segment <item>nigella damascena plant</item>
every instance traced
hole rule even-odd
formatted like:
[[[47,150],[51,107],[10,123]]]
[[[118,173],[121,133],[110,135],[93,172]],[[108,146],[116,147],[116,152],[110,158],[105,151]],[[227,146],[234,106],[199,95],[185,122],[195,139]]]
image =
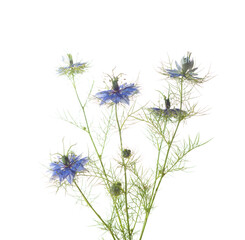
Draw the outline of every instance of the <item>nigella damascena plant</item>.
[[[79,108],[78,112],[81,116],[77,120],[69,110],[62,119],[78,128],[83,141],[84,147],[88,148],[89,158],[77,155],[69,149],[66,154],[56,154],[54,159],[50,164],[49,170],[52,182],[59,189],[70,188],[84,205],[88,207],[97,219],[98,228],[104,232],[104,239],[111,240],[142,240],[148,221],[153,209],[164,178],[170,173],[187,169],[186,162],[190,152],[209,142],[200,140],[199,133],[193,139],[189,137],[182,139],[179,133],[183,129],[184,123],[188,123],[189,118],[200,115],[196,109],[197,103],[193,101],[195,94],[194,90],[208,79],[208,74],[202,78],[198,77],[194,61],[189,52],[181,59],[180,63],[176,62],[176,69],[170,66],[163,66],[160,73],[163,77],[164,88],[156,90],[157,102],[151,101],[155,96],[150,99],[145,99],[145,104],[138,106],[134,96],[139,94],[139,87],[134,83],[123,83],[121,78],[122,74],[109,76],[110,86],[101,91],[94,91],[94,82],[89,81],[90,88],[83,87],[89,91],[80,97],[80,88],[87,81],[81,81],[78,89],[75,81],[78,77],[85,78],[82,74],[87,68],[87,62],[73,62],[72,54],[67,54],[68,61],[67,66],[59,68],[58,74],[66,76],[71,81],[71,85],[74,89]],[[150,168],[145,168],[142,159],[134,152],[148,152],[147,160],[155,165]],[[101,108],[91,116],[88,112],[97,107],[92,100],[95,96],[101,105],[108,105],[110,108]],[[127,133],[132,130],[131,140],[135,146],[130,145],[130,149],[127,148],[129,142],[125,135],[127,125]],[[142,144],[142,139],[146,135],[147,144]],[[102,213],[106,208],[109,212],[104,215]],[[103,189],[106,194],[98,195]],[[139,132],[135,131],[136,127],[141,127]],[[162,229],[160,222],[158,227]],[[114,141],[109,141],[111,137]],[[98,204],[94,203],[98,200]]]

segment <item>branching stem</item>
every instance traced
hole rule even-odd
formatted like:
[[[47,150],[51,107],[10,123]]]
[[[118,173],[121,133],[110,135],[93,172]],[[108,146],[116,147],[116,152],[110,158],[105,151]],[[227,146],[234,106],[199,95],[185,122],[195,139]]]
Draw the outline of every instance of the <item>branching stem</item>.
[[[103,174],[106,181],[105,181],[107,189],[110,189],[109,179],[108,179],[103,162],[102,161],[102,155],[104,150],[104,146],[102,149],[102,153],[100,155],[97,148],[92,135],[90,129],[88,122],[87,117],[85,110],[85,105],[86,103],[83,105],[79,96],[77,90],[74,77],[73,75],[71,80],[73,87],[74,88],[77,99],[82,110],[86,125],[87,130],[87,134],[88,133],[93,146],[95,150],[97,156],[100,162],[100,164],[102,168]],[[116,212],[120,223],[121,223],[121,218],[116,205],[115,203]],[[124,235],[124,230],[122,225],[120,224],[121,229]],[[90,92],[91,94],[91,91]]]
[[[139,240],[141,240],[143,236],[143,235],[147,222],[150,212],[153,206],[154,201],[159,188],[163,178],[165,175],[163,172],[160,178],[154,193],[153,191],[153,193],[149,207],[147,212],[146,213],[142,229],[141,234]],[[167,151],[164,162],[163,169],[165,169],[168,159],[169,153],[178,130],[181,120],[182,119],[179,119],[177,124],[173,135],[170,142],[169,142]],[[183,79],[181,79],[180,94],[180,110],[182,110],[183,98]],[[159,158],[159,154],[160,154],[159,152],[158,156]],[[162,137],[163,139],[163,136]]]
[[[119,135],[120,141],[120,147],[122,159],[122,162],[124,170],[124,179],[125,183],[124,188],[125,204],[126,208],[127,226],[129,236],[129,240],[131,240],[131,233],[132,235],[130,228],[128,206],[128,199],[127,192],[128,194],[127,187],[127,170],[124,157],[122,155],[123,150],[122,133],[121,131],[122,129],[119,122],[118,115],[117,106],[115,103],[115,110],[116,120],[118,128]]]
[[[73,181],[75,185],[81,194],[83,198],[87,204],[92,210],[100,220],[103,224],[110,232],[114,240],[116,240],[116,238],[111,228],[106,223],[98,213],[93,207],[88,200],[80,188],[75,181],[75,180]]]

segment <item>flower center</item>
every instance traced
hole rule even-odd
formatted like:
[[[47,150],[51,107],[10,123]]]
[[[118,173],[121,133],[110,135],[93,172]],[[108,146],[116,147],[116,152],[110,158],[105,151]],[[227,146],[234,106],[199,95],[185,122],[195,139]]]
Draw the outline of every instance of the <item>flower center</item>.
[[[65,166],[69,166],[70,162],[68,156],[64,156],[66,155],[62,156],[62,161]]]
[[[70,66],[74,65],[73,64],[73,59],[71,54],[67,54],[69,61]]]
[[[170,109],[170,102],[169,98],[165,98],[165,105],[166,109]]]
[[[195,61],[191,60],[191,53],[188,52],[187,55],[187,57],[183,57],[181,61],[182,68],[182,72],[185,74],[187,71],[192,69],[194,64],[194,62]]]
[[[116,92],[120,91],[119,90],[118,79],[116,76],[116,79],[115,77],[113,81],[112,79],[112,89]]]

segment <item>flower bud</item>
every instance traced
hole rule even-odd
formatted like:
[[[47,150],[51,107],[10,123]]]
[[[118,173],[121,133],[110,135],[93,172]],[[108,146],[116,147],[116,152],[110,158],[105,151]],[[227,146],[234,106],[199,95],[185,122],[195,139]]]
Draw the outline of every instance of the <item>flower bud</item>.
[[[129,158],[131,155],[131,150],[129,149],[124,149],[122,152],[123,159],[124,158]]]
[[[115,184],[114,182],[110,188],[110,193],[112,196],[116,196],[116,197],[120,195],[122,192],[121,184],[122,185],[120,182],[115,182]]]

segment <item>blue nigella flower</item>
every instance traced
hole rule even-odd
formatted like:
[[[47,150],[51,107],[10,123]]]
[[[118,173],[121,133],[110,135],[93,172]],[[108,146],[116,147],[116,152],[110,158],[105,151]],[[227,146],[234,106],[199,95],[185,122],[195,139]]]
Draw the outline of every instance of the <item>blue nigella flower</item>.
[[[138,86],[137,86],[134,84],[133,83],[129,84],[126,83],[119,86],[118,83],[119,77],[118,79],[118,76],[116,77],[111,78],[112,84],[112,89],[99,92],[95,95],[95,96],[101,100],[101,101],[100,105],[112,102],[116,104],[120,103],[124,103],[129,104],[129,97],[134,95],[135,94],[139,93]]]
[[[86,170],[84,167],[84,166],[88,161],[89,160],[88,157],[81,158],[81,155],[77,156],[75,154],[71,153],[66,156],[58,156],[58,162],[53,162],[50,164],[52,175],[51,179],[59,179],[60,183],[64,180],[67,179],[67,180],[71,185],[76,174],[77,173]]]
[[[194,64],[194,60],[191,60],[191,53],[187,53],[187,57],[183,57],[181,60],[181,62],[179,65],[175,60],[175,62],[177,69],[166,69],[167,74],[172,78],[184,77],[190,80],[196,80],[201,79],[197,77],[198,74],[194,72],[198,69],[197,68],[193,68]]]
[[[68,60],[68,64],[70,64],[66,67],[61,67],[57,70],[58,74],[63,75],[79,74],[80,72],[80,74],[84,72],[85,71],[87,67],[87,63],[86,62],[80,63],[81,62],[73,63],[73,58],[71,54],[67,54]]]

